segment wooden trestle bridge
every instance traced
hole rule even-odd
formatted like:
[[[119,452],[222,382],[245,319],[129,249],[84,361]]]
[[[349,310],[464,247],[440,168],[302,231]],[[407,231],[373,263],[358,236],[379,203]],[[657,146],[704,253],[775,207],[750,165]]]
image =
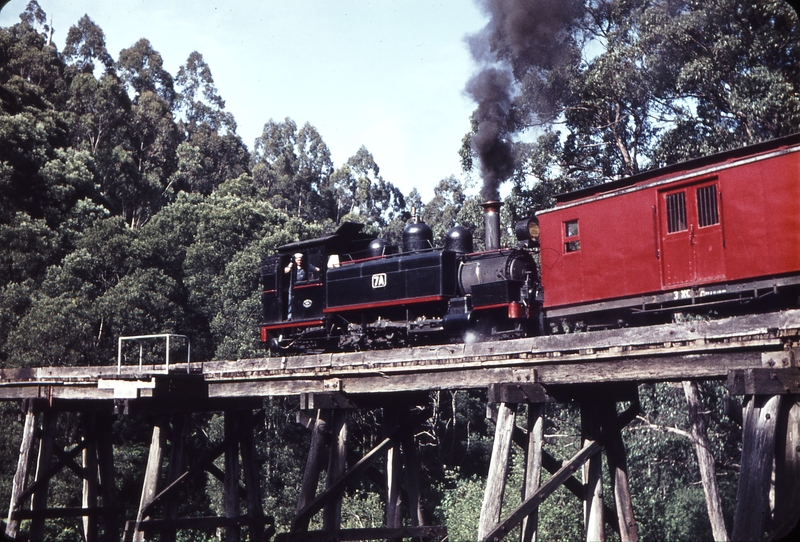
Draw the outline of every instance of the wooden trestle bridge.
[[[635,515],[630,501],[625,453],[620,430],[638,414],[638,383],[665,381],[683,382],[691,412],[698,412],[697,380],[726,380],[730,394],[747,396],[743,417],[743,446],[735,522],[730,535],[719,520],[713,491],[706,496],[716,539],[762,540],[769,519],[774,537],[789,531],[800,515],[800,309],[770,314],[484,343],[433,346],[398,350],[326,354],[216,362],[0,370],[0,400],[23,402],[25,421],[5,532],[10,538],[41,538],[46,520],[61,517],[82,517],[85,540],[144,540],[158,532],[163,540],[174,540],[177,529],[223,528],[228,541],[240,540],[245,526],[250,540],[270,540],[276,532],[271,520],[262,510],[253,438],[264,396],[300,396],[299,416],[313,433],[292,531],[277,534],[277,540],[442,539],[446,527],[425,524],[421,512],[417,459],[410,417],[411,406],[427,403],[429,390],[486,388],[497,427],[479,526],[480,540],[499,540],[520,524],[523,541],[533,539],[537,506],[562,484],[583,500],[586,539],[603,540],[605,526],[618,531],[623,542],[638,540]],[[116,416],[135,411],[153,412],[155,421],[137,518],[123,518],[114,494],[111,425]],[[340,529],[341,496],[354,477],[365,474],[379,457],[386,460],[386,525],[375,529]],[[578,401],[581,407],[583,447],[573,458],[556,459],[543,450],[542,409],[545,402]],[[179,518],[176,496],[183,481],[206,471],[219,478],[225,486],[225,517]],[[350,410],[367,406],[385,408],[386,438],[348,468],[347,417]],[[180,458],[187,455],[183,435],[186,412],[224,411],[224,438],[212,449],[185,466]],[[527,450],[523,503],[507,517],[500,517],[511,446],[515,442]],[[70,468],[82,478],[82,508],[48,508],[48,480],[61,468]],[[79,441],[65,449],[54,444],[55,419],[61,412],[80,412],[83,428]],[[601,450],[606,454],[616,509],[602,505]],[[705,488],[714,487],[713,456],[702,457],[703,446],[696,446]],[[514,417],[519,404],[528,404],[528,428],[518,428]],[[700,443],[706,434],[702,414],[692,418],[694,436]],[[323,530],[309,533],[309,520],[321,511]],[[327,483],[317,495],[318,481],[327,460]],[[540,483],[543,467],[553,473],[546,483]],[[224,471],[213,464],[224,455]],[[617,415],[617,402],[628,408]],[[582,468],[582,481],[572,475]]]

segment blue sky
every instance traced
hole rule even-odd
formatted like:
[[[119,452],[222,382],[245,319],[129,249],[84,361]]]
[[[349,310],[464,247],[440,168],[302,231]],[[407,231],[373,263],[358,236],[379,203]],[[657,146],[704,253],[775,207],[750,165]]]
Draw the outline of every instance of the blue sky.
[[[316,127],[331,150],[337,168],[364,145],[373,153],[383,176],[407,194],[415,186],[427,201],[439,180],[452,174],[462,177],[457,153],[463,136],[469,129],[469,117],[475,106],[462,90],[475,68],[463,38],[481,29],[487,20],[471,0],[273,0],[226,2],[207,0],[184,2],[165,0],[102,1],[98,0],[38,0],[45,12],[53,18],[54,40],[61,50],[69,28],[86,13],[105,31],[108,51],[114,56],[145,36],[162,55],[167,69],[174,75],[192,51],[199,50],[211,68],[218,90],[236,119],[239,133],[250,147],[268,119],[282,120],[288,116],[300,125],[309,122]],[[29,0],[13,0],[0,11],[0,27],[16,23]]]

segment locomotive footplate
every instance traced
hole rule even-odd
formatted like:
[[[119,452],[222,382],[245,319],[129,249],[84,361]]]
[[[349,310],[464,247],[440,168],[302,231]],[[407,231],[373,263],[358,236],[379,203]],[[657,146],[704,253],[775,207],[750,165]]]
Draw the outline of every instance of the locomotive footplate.
[[[280,350],[290,349],[305,340],[316,340],[327,337],[327,330],[325,326],[325,321],[321,319],[314,320],[287,321],[280,324],[264,325],[261,326],[261,340],[265,343],[269,343],[271,349]]]

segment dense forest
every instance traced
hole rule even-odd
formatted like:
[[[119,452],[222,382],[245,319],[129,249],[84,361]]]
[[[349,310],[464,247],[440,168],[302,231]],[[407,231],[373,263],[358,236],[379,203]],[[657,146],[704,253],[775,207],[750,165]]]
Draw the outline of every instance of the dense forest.
[[[266,119],[262,135],[249,147],[242,140],[202,54],[194,51],[174,75],[164,69],[161,55],[143,38],[114,56],[106,49],[104,31],[86,15],[69,28],[63,50],[57,50],[45,11],[31,0],[17,24],[0,30],[0,368],[114,364],[118,336],[171,332],[191,336],[194,359],[232,360],[266,355],[258,343],[260,258],[280,245],[333,231],[344,220],[363,222],[373,234],[397,241],[413,207],[432,228],[438,241],[455,223],[475,228],[481,239],[480,195],[471,195],[470,183],[479,177],[506,183],[505,223],[551,205],[555,194],[695,157],[795,132],[800,128],[800,23],[790,5],[778,0],[594,0],[482,1],[492,21],[468,43],[483,68],[466,87],[478,105],[461,149],[462,171],[439,181],[429,202],[415,190],[405,195],[386,178],[366,146],[342,164],[334,164],[322,136],[311,123]],[[681,386],[641,385],[642,415],[624,432],[640,535],[643,540],[687,540],[712,538]],[[477,392],[431,392],[430,407],[418,413],[427,515],[450,529],[450,540],[474,540],[491,444],[492,422],[485,419],[485,396]],[[258,439],[266,514],[274,515],[280,532],[291,523],[309,436],[295,421],[296,399],[264,399],[267,419]],[[728,526],[735,501],[741,429],[722,412],[728,400],[722,386],[710,381],[701,388]],[[116,421],[114,438],[118,488],[129,519],[135,516],[149,436],[147,419],[129,415]],[[562,490],[541,508],[541,539],[581,539],[580,503]],[[17,404],[1,404],[0,503],[8,503],[21,428]],[[346,527],[381,526],[384,519],[379,492],[368,482],[349,491],[342,511]],[[581,441],[574,408],[563,404],[548,411],[547,439],[552,455],[567,456]],[[182,507],[186,516],[219,513],[221,487],[210,479],[193,487]],[[361,412],[351,420],[353,441],[368,449],[383,423],[380,409]],[[191,421],[196,447],[207,446],[222,430],[217,416],[197,415]],[[67,471],[51,488],[52,504],[78,506],[80,497],[66,488],[75,481]],[[50,540],[81,540],[79,521],[57,520],[48,526]],[[59,431],[66,443],[77,430],[78,422],[62,421]],[[184,533],[184,540],[214,539],[214,533]],[[498,167],[490,161],[500,153],[505,161]],[[519,478],[519,459],[509,476]]]

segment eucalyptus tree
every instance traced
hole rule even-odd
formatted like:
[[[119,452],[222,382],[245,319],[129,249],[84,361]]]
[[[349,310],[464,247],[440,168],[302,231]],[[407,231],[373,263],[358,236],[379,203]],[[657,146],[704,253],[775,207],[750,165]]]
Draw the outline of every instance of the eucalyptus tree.
[[[8,81],[1,84],[0,89],[3,94],[0,104],[0,204],[0,222],[11,220],[15,212],[22,211],[34,218],[44,218],[51,228],[57,227],[65,213],[80,199],[92,193],[94,188],[91,157],[86,153],[70,148],[67,118],[44,99],[41,89],[29,83],[19,76],[12,76]]]
[[[95,61],[100,62],[106,72],[113,71],[115,61],[107,51],[104,32],[88,15],[84,15],[78,22],[69,29],[62,54],[67,64],[73,66],[78,73],[95,73]]]
[[[648,59],[661,76],[662,87],[658,89],[667,110],[663,116],[670,119],[653,154],[654,165],[660,165],[757,142],[797,131],[800,120],[800,26],[797,14],[787,2],[780,0],[749,2],[738,0],[715,0],[707,2],[685,2],[675,10],[651,9],[644,13],[643,25],[656,26],[661,30],[647,35]]]
[[[457,216],[466,201],[465,187],[459,179],[452,175],[439,181],[434,190],[434,197],[425,204],[422,210],[421,217],[433,230],[435,243],[439,244],[443,241],[446,234],[453,226],[457,225]]]
[[[201,54],[195,51],[190,54],[185,64],[180,67],[175,81],[178,91],[175,104],[182,140],[177,149],[178,160],[177,169],[173,176],[174,188],[210,194],[215,188],[228,179],[233,179],[249,171],[249,152],[236,131],[236,123],[231,113],[225,110],[225,103],[217,91],[210,69]]]
[[[380,175],[380,169],[373,156],[363,145],[346,163],[335,171],[331,178],[332,194],[335,199],[336,221],[350,220],[364,222],[378,230],[384,228],[396,218],[401,216],[405,208],[405,197],[399,189]]]
[[[163,67],[162,57],[152,46],[149,41],[143,38],[130,47],[122,50],[117,61],[116,70],[128,93],[131,97],[131,112],[127,135],[124,142],[114,148],[115,174],[107,178],[110,184],[108,191],[121,207],[120,211],[131,226],[140,228],[164,202],[169,181],[177,166],[176,150],[179,143],[179,132],[173,116],[175,94],[172,77]]]
[[[52,36],[51,29],[46,21],[46,15],[35,0],[31,0],[20,17],[20,22],[0,31],[0,83],[6,82],[13,76],[18,76],[41,91],[49,103],[59,107],[66,85],[64,74],[64,64],[51,40]]]
[[[21,283],[28,279],[38,283],[44,277],[44,268],[60,259],[66,248],[60,232],[67,222],[80,214],[81,202],[96,197],[93,160],[89,154],[70,145],[70,115],[59,108],[65,102],[62,91],[65,87],[64,68],[52,47],[46,45],[43,37],[26,20],[6,29],[0,29],[0,56],[8,62],[0,63],[0,222],[4,238],[0,287],[10,283]],[[37,71],[43,58],[48,60],[48,70]],[[34,77],[38,73],[44,77]]]
[[[281,209],[294,216],[299,216],[312,220],[322,220],[329,218],[332,193],[330,186],[333,165],[329,150],[316,128],[307,123],[298,130],[297,125],[292,119],[287,118],[282,122],[277,122],[271,119],[265,125],[261,136],[256,139],[252,155],[252,172],[256,184],[265,189],[268,199],[276,209]]]

